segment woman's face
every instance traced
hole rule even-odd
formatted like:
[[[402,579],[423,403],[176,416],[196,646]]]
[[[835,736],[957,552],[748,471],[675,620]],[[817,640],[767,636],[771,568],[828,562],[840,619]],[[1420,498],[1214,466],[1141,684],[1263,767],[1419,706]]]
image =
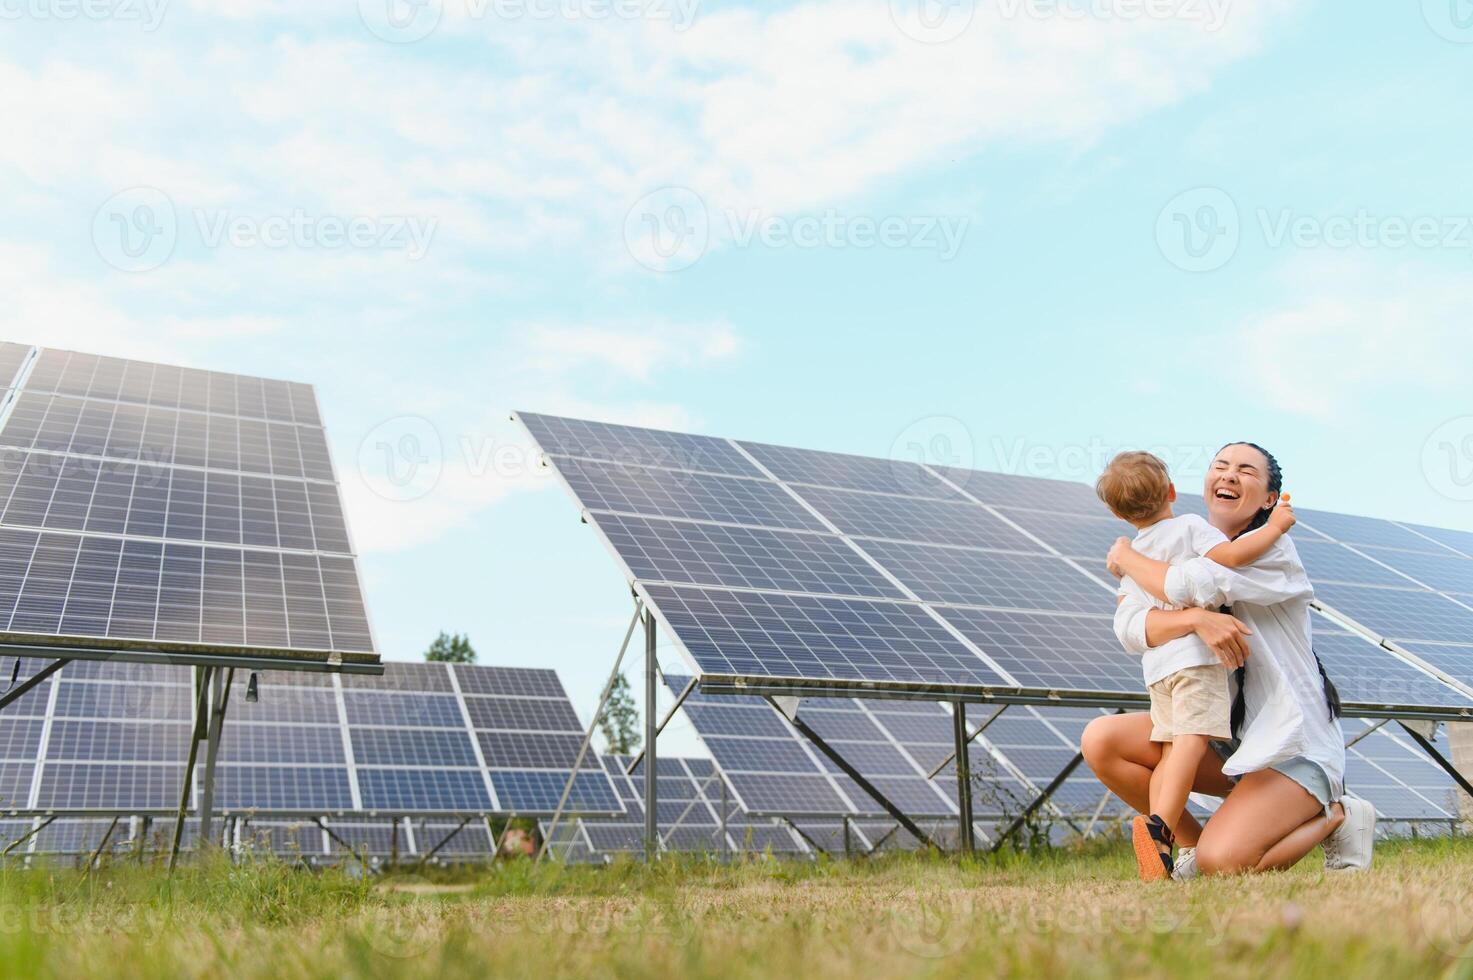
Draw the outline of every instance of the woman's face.
[[[1230,537],[1244,530],[1259,511],[1277,504],[1278,495],[1268,490],[1269,466],[1263,454],[1255,448],[1242,444],[1233,444],[1223,448],[1214,459],[1205,480],[1204,495],[1211,523]]]

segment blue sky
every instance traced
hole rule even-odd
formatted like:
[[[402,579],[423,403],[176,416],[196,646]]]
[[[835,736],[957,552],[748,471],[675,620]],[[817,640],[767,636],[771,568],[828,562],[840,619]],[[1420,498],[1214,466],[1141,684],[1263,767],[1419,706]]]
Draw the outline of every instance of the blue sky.
[[[1277,451],[1298,504],[1473,529],[1473,329],[1473,101],[1473,12],[1465,0],[1362,4],[1276,0],[1013,0],[875,3],[678,0],[368,0],[304,6],[270,0],[8,0],[0,5],[0,201],[0,334],[9,339],[312,381],[324,406],[384,655],[414,660],[439,629],[469,632],[485,663],[555,666],[586,713],[628,617],[620,575],[562,491],[537,474],[507,412],[516,407],[883,456],[922,444],[981,467],[1084,480],[1116,448],[1157,447],[1190,487],[1220,442],[1249,437]],[[426,460],[407,486],[391,479],[409,456]]]

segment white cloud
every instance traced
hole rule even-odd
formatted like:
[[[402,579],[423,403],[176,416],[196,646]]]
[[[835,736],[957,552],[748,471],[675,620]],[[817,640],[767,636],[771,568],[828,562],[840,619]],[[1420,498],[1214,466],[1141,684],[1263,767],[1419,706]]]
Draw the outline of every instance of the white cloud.
[[[586,369],[612,372],[624,378],[644,382],[668,368],[690,368],[728,359],[736,355],[741,345],[738,335],[729,324],[688,325],[657,321],[577,325],[536,325],[525,330],[526,358],[529,366],[545,374],[563,374]]]
[[[1242,362],[1259,394],[1274,408],[1329,421],[1384,393],[1448,390],[1466,386],[1466,365],[1473,361],[1473,286],[1463,277],[1439,277],[1409,265],[1386,264],[1365,259],[1339,258],[1297,260],[1283,271],[1290,298],[1278,307],[1250,316],[1239,327],[1237,348],[1247,355]]]

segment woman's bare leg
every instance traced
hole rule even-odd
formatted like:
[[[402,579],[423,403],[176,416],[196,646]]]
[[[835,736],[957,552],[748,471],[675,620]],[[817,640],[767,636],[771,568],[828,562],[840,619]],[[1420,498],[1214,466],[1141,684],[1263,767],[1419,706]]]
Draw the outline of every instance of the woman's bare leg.
[[[1334,820],[1325,818],[1322,805],[1301,786],[1285,775],[1272,769],[1246,774],[1220,807],[1201,836],[1197,851],[1198,866],[1205,874],[1231,874],[1290,867],[1324,839],[1335,826]]]
[[[1083,735],[1081,749],[1088,764],[1099,780],[1117,796],[1140,813],[1149,814],[1151,777],[1161,760],[1161,744],[1150,742],[1151,722],[1146,712],[1101,717],[1091,721]],[[1193,791],[1216,796],[1227,796],[1234,786],[1221,772],[1221,761],[1215,752],[1207,752],[1199,767]],[[1183,815],[1176,835],[1178,843],[1185,847],[1195,846],[1202,831],[1200,824],[1188,813]]]
[[[1343,824],[1345,817],[1343,807],[1337,802],[1331,808],[1331,815],[1327,817],[1322,810],[1269,850],[1260,860],[1256,868],[1257,871],[1284,870],[1295,865]]]

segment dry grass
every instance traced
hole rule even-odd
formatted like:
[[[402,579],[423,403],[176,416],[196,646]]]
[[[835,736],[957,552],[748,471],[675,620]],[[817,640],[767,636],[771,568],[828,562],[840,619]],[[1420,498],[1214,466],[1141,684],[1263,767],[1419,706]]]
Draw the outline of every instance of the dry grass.
[[[1328,877],[1307,868],[1276,876],[1145,887],[1131,880],[1132,865],[1124,849],[965,861],[903,857],[849,864],[752,864],[730,867],[674,860],[652,870],[633,864],[591,870],[507,865],[444,882],[402,879],[375,885],[335,873],[313,875],[267,864],[191,868],[171,883],[147,869],[119,868],[95,872],[0,871],[0,972],[7,976],[242,977],[620,977],[921,976],[1285,976],[1304,977],[1473,975],[1473,841],[1458,840],[1387,845],[1372,875]]]

